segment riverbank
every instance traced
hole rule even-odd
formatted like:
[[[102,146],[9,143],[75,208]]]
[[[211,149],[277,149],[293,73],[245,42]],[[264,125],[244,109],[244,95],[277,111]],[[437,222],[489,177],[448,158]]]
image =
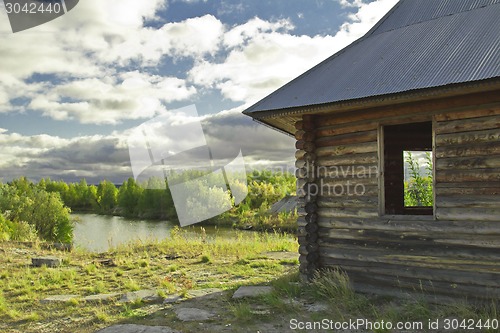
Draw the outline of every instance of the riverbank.
[[[462,302],[450,303],[445,306],[436,306],[424,301],[417,295],[403,301],[392,298],[362,295],[353,292],[346,277],[338,272],[330,272],[310,285],[301,285],[298,280],[297,240],[291,236],[279,234],[239,233],[232,238],[201,234],[196,238],[189,236],[181,229],[175,229],[169,241],[144,244],[130,244],[97,255],[76,249],[72,253],[44,249],[40,246],[28,247],[18,243],[0,242],[0,331],[8,333],[30,333],[77,332],[90,333],[111,325],[129,323],[170,327],[181,332],[258,332],[289,332],[292,319],[302,322],[327,318],[334,320],[365,318],[375,321],[426,321],[436,318],[498,318],[498,312],[494,306],[478,309]],[[255,298],[233,299],[234,292],[241,286],[271,286],[270,292]],[[209,320],[182,321],[179,316],[179,309],[194,308],[210,312],[213,316]],[[62,260],[62,265],[56,268],[30,267],[32,257],[54,255]],[[123,294],[141,290],[154,291],[146,298],[135,298],[123,301]],[[65,299],[57,299],[56,295],[73,295]],[[99,301],[96,295],[112,295]]]

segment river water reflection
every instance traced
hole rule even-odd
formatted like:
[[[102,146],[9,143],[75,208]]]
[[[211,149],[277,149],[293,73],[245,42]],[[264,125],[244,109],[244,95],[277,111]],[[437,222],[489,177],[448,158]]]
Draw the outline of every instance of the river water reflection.
[[[74,246],[82,248],[94,252],[103,252],[113,247],[133,241],[141,241],[162,240],[170,237],[170,233],[176,224],[168,221],[164,221],[133,219],[115,216],[108,216],[92,214],[72,214],[78,221],[75,226],[74,233]],[[228,228],[217,228],[211,226],[205,227],[207,234],[215,233],[233,236],[237,233],[235,230]],[[200,234],[201,230],[200,226],[195,225],[187,230],[194,235]]]

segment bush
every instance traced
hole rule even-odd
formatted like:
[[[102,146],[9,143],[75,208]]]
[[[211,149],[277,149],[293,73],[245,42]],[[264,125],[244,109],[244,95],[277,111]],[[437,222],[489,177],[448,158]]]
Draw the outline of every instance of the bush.
[[[6,215],[2,222],[2,237],[6,238],[7,233],[9,239],[23,240],[27,238],[32,238],[35,231],[39,238],[49,241],[56,242],[71,243],[73,238],[73,223],[70,217],[70,209],[65,207],[58,193],[50,193],[42,189],[37,188],[24,178],[14,181],[9,185],[2,185],[2,200],[0,209],[6,213]]]

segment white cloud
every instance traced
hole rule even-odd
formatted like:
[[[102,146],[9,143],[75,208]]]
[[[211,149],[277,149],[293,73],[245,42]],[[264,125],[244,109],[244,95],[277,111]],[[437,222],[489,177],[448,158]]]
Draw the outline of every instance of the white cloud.
[[[33,136],[10,133],[6,130],[0,128],[0,175],[11,178],[27,175],[34,179],[49,177],[56,179],[62,178],[68,181],[75,181],[85,176],[89,182],[95,182],[101,179],[108,179],[121,182],[122,180],[132,176],[129,153],[127,142],[132,130],[116,131],[108,135],[79,136],[69,139],[48,135],[37,135]],[[231,110],[215,115],[208,115],[187,121],[201,121],[207,142],[211,149],[215,165],[222,165],[229,160],[233,160],[241,149],[248,167],[263,167],[261,161],[271,161],[269,165],[275,164],[293,169],[294,148],[293,143],[294,139],[253,122],[249,117],[243,116],[239,110]],[[186,121],[181,115],[168,119],[173,122]],[[166,150],[169,143],[163,143]],[[274,142],[271,148],[268,142]],[[171,142],[175,147],[178,142]]]
[[[228,27],[211,14],[192,18],[179,22],[159,23],[160,28],[145,27],[145,21],[158,20],[157,11],[167,5],[163,0],[138,1],[134,0],[88,0],[80,2],[75,10],[51,22],[23,32],[12,34],[6,17],[0,21],[0,112],[25,112],[24,107],[9,104],[14,98],[30,99],[29,107],[57,120],[75,119],[83,123],[115,124],[125,119],[148,118],[164,110],[166,103],[185,100],[206,88],[219,90],[224,98],[251,104],[361,36],[394,4],[397,0],[379,0],[366,3],[360,0],[337,0],[342,4],[357,9],[335,36],[318,36],[294,35],[292,22],[286,19],[271,21],[254,18],[240,25]],[[193,59],[195,64],[188,73],[188,79],[150,74],[164,57]],[[52,77],[49,81],[35,83],[26,80],[35,74],[47,74]]]
[[[116,77],[92,78],[72,81],[64,84],[54,85],[44,93],[33,98],[28,108],[41,112],[45,115],[58,120],[77,119],[82,123],[105,124],[115,124],[121,120],[128,119],[134,119],[149,118],[165,110],[164,104],[176,100],[186,99],[196,92],[195,88],[186,86],[186,82],[177,78],[152,75],[136,71],[120,73]]]
[[[357,11],[348,17],[349,21],[342,25],[339,32],[334,36],[300,36],[292,34],[293,26],[289,21],[285,20],[270,22],[255,18],[244,24],[234,27],[224,34],[224,45],[227,55],[222,61],[216,62],[211,59],[200,61],[190,70],[189,77],[195,84],[220,90],[224,97],[231,100],[252,103],[265,96],[318,63],[363,36],[398,0],[379,0],[368,3],[357,0],[351,1],[341,0],[341,4],[357,7]]]

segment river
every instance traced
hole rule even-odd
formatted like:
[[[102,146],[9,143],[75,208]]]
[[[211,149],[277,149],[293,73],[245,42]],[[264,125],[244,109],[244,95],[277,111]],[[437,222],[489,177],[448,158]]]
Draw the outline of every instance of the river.
[[[74,230],[74,246],[93,252],[102,252],[106,251],[110,248],[133,241],[141,241],[162,240],[170,236],[170,231],[174,228],[175,224],[168,221],[147,220],[139,219],[131,219],[122,217],[91,214],[72,214],[77,220]],[[205,227],[207,234],[214,233],[232,235],[236,234],[235,230],[228,228],[218,228],[211,226]],[[201,228],[195,225],[188,228],[189,232],[195,235],[201,232]]]

